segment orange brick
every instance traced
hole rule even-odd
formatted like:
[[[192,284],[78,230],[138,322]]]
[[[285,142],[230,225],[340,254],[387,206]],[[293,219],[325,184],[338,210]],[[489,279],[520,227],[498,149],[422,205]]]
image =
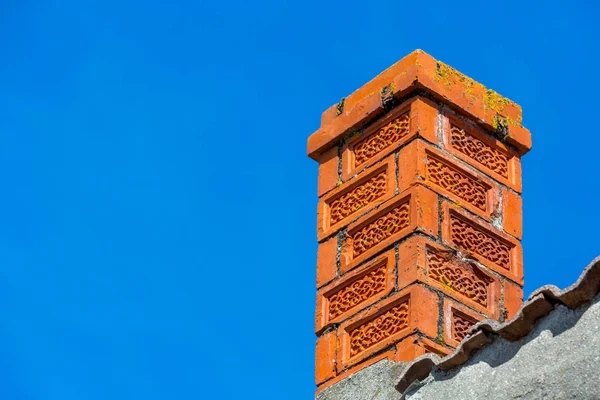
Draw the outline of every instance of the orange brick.
[[[506,311],[506,319],[508,320],[513,318],[521,307],[523,303],[523,290],[521,286],[514,284],[505,279],[504,286],[504,307]]]
[[[338,116],[338,103],[336,103],[323,112],[321,118],[321,124],[322,126],[330,123]]]
[[[342,245],[340,261],[340,272],[345,273],[410,234],[416,232],[420,232],[435,238],[438,234],[438,197],[433,191],[418,185],[394,197],[379,207],[376,212],[370,213],[349,226],[346,237]]]
[[[430,100],[422,97],[417,97],[411,107],[411,139],[418,136],[432,143],[438,143],[438,134],[437,130],[438,122],[438,106]],[[407,143],[410,140],[406,140]]]
[[[380,302],[341,325],[338,331],[340,344],[338,348],[337,359],[343,369],[355,364],[392,345],[412,333],[419,332],[432,337],[437,337],[438,301],[438,295],[420,285],[414,285],[401,291],[392,297]]]
[[[522,197],[506,189],[502,190],[503,225],[504,231],[518,239],[522,239]]]
[[[406,101],[369,127],[363,132],[351,138],[344,146],[342,158],[342,178],[345,182],[352,177],[396,150],[402,145],[417,137],[421,137],[432,142],[437,142],[437,115],[438,111],[435,104],[428,100],[420,97],[416,97]]]
[[[336,187],[339,179],[338,170],[339,159],[337,146],[336,146],[323,153],[319,158],[318,195],[319,197]]]
[[[478,322],[485,318],[478,314],[458,303],[445,297],[444,302],[444,340],[446,344],[453,347],[457,347],[462,340],[466,335],[469,329]]]
[[[495,183],[473,169],[463,165],[459,165],[445,154],[422,141],[418,140],[412,142],[400,151],[399,160],[399,185],[401,192],[414,184],[423,184],[477,215],[488,220],[497,212],[499,204],[499,188]]]
[[[409,76],[409,79],[405,81],[405,85],[412,85],[418,69],[419,61],[423,61],[425,53],[418,50],[409,54],[379,74],[374,78],[347,97],[345,103],[345,113],[351,113],[362,100],[366,97],[380,95],[382,88],[393,83],[393,79],[398,75]],[[392,85],[395,95],[404,88],[396,85]]]
[[[345,112],[339,115],[328,123],[320,128],[308,138],[307,149],[310,157],[316,160],[323,149],[339,141],[349,130],[362,125],[368,121],[376,118],[383,114],[385,110],[382,105],[380,93],[378,92],[364,98],[352,109],[352,112]],[[343,109],[347,110],[347,100]]]
[[[394,351],[388,351],[381,354],[371,358],[362,363],[358,365],[341,372],[334,378],[325,382],[317,388],[316,396],[326,388],[331,386],[361,370],[361,369],[366,368],[384,359],[387,359],[394,362],[395,356]]]
[[[425,337],[414,334],[402,340],[396,347],[396,361],[401,362],[409,362],[422,355],[429,353],[438,355],[440,357],[444,357],[453,351],[449,348],[435,342]]]
[[[350,316],[374,303],[390,293],[395,288],[395,280],[396,258],[395,251],[392,249],[367,263],[362,265],[352,272],[324,287],[318,291],[316,302],[316,329],[317,335],[330,325],[341,322]]]
[[[444,202],[443,206],[442,239],[444,243],[461,251],[463,255],[474,259],[491,269],[517,282],[522,283],[523,276],[522,249],[520,242],[514,238],[500,231],[490,224],[475,219],[457,207]]]
[[[497,139],[489,135],[474,124],[459,118],[454,114],[446,110],[443,114],[442,121],[443,140],[444,148],[452,154],[501,183],[505,184],[520,193],[522,189],[520,158],[517,153]]]
[[[335,332],[329,332],[318,338],[316,342],[315,380],[317,385],[318,385],[325,381],[334,377],[336,372],[335,363],[336,365],[336,348],[337,340]]]
[[[318,205],[317,228],[318,241],[321,241],[335,233],[356,218],[393,196],[397,187],[396,176],[396,165],[393,155],[370,168],[360,178],[344,184],[321,198]]]
[[[506,142],[511,145],[515,147],[519,151],[521,155],[524,154],[531,149],[532,145],[532,141],[531,134],[528,129],[521,126],[509,126],[509,133]]]
[[[337,253],[337,237],[333,237],[319,245],[317,253],[317,269],[316,280],[317,288],[322,286],[336,277],[337,273],[336,259]]]
[[[481,313],[495,319],[499,319],[500,311],[501,282],[497,277],[483,270],[473,263],[459,259],[453,252],[427,238],[420,236],[414,236],[401,243],[399,247],[398,288],[403,288],[417,281],[421,282],[434,288]]]

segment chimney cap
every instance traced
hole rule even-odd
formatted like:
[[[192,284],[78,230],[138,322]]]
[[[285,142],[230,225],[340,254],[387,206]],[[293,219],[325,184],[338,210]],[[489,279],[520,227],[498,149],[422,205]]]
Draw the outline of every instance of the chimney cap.
[[[379,116],[385,111],[384,104],[392,98],[403,99],[418,90],[425,91],[441,102],[478,123],[485,129],[496,132],[508,144],[513,146],[521,156],[531,149],[531,136],[529,131],[522,126],[522,111],[519,105],[477,82],[444,63],[437,60],[422,50],[416,49],[345,98],[325,111],[323,114],[320,128],[308,138],[307,149],[309,157],[315,159],[350,131]]]

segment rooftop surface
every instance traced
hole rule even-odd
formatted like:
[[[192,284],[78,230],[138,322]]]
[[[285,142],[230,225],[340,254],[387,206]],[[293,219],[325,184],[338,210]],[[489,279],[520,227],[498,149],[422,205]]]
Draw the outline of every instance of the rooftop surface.
[[[413,387],[417,386],[434,371],[449,371],[459,369],[469,361],[476,352],[482,350],[498,337],[510,342],[515,342],[522,339],[531,333],[539,319],[545,317],[557,307],[561,306],[573,310],[589,302],[600,293],[600,257],[596,257],[584,270],[577,281],[566,289],[562,290],[553,285],[546,285],[532,292],[528,299],[513,318],[505,323],[501,323],[489,319],[481,322],[472,327],[469,334],[460,344],[453,353],[443,358],[433,354],[426,354],[409,363],[402,371],[396,388],[402,393]],[[562,360],[557,357],[557,362]]]

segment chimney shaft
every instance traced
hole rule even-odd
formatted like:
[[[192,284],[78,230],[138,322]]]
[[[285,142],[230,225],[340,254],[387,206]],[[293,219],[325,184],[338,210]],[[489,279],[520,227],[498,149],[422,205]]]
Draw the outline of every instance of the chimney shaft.
[[[308,138],[308,155],[319,162],[317,236],[319,243],[317,258],[316,357],[316,381],[318,392],[378,360],[409,361],[427,352],[445,355],[452,351],[477,321],[487,318],[502,320],[512,317],[522,303],[523,267],[522,259],[521,168],[520,158],[531,148],[530,132],[521,125],[521,107],[421,51],[416,50],[322,114],[321,127]]]

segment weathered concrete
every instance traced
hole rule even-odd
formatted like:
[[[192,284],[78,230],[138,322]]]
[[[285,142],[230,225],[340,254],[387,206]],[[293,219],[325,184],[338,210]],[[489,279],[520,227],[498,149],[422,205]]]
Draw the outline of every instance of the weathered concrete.
[[[446,372],[435,370],[420,388],[414,385],[406,391],[406,399],[415,400],[451,399],[455,400],[484,399],[488,400],[503,399],[600,399],[600,295],[596,295],[592,301],[573,311],[564,306],[559,306],[547,316],[540,320],[532,331],[520,341],[510,342],[502,338],[498,338],[474,355],[465,365]],[[361,399],[364,397],[339,397],[339,399]]]
[[[395,383],[398,381],[400,373],[404,363],[397,363],[384,359],[353,374],[349,377],[323,390],[316,398],[318,400],[399,400],[401,395],[395,388]]]

